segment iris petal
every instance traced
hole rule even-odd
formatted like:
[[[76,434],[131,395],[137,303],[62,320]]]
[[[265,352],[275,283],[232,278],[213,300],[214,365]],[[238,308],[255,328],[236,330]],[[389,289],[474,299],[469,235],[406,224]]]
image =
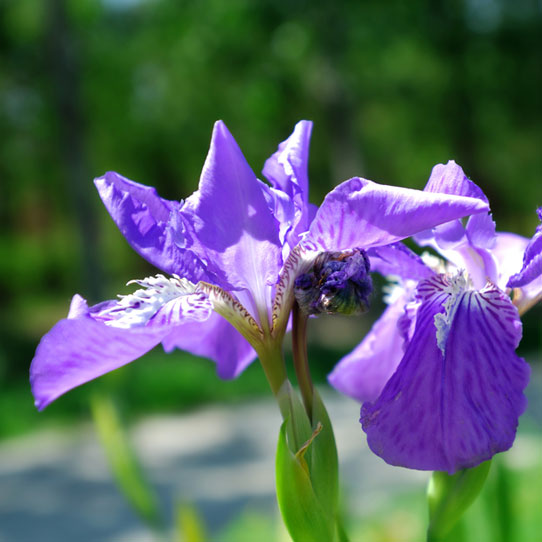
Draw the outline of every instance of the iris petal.
[[[194,231],[200,245],[194,250],[203,251],[200,255],[213,262],[220,270],[230,290],[250,292],[259,308],[271,306],[272,285],[276,283],[282,262],[278,223],[269,209],[261,184],[255,176],[230,132],[222,122],[217,122],[214,128],[211,144],[202,173],[198,191],[186,200],[186,212],[190,211],[194,219]],[[238,293],[239,300],[257,317],[258,310],[242,294]]]
[[[521,236],[510,233],[498,233],[496,245],[493,252],[499,264],[499,286],[504,289],[506,287],[512,287],[516,288],[516,277],[526,277],[519,272],[522,270],[522,257],[526,252],[526,248],[529,244],[529,240]],[[535,304],[542,296],[542,275],[541,275],[516,290],[514,294],[514,304],[517,308],[520,314],[522,314]]]
[[[179,233],[178,226],[181,204],[177,202],[167,200],[159,197],[155,189],[132,181],[114,172],[108,172],[102,177],[95,179],[95,183],[102,201],[122,233],[133,248],[150,263],[169,274],[176,273],[194,282],[201,280],[209,280],[209,276],[199,258],[192,251],[182,249],[178,239]]]
[[[299,235],[308,229],[309,221],[313,216],[308,201],[308,161],[309,147],[312,128],[312,122],[306,121],[299,121],[289,138],[280,144],[277,151],[267,160],[263,169],[263,174],[271,183],[273,187],[269,192],[274,200],[275,215],[287,229],[286,239],[291,249],[299,242]]]
[[[307,238],[320,246],[322,250],[341,251],[354,247],[367,248],[384,245],[395,242],[442,223],[467,215],[488,210],[487,202],[474,198],[417,191],[405,188],[380,185],[364,179],[354,178],[342,183],[326,196],[311,225]]]
[[[304,201],[307,201],[308,193],[308,180],[307,169],[310,139],[312,128],[312,122],[308,121],[301,121],[296,124],[293,132],[288,139],[279,144],[278,149],[266,162],[263,169],[263,173],[276,189],[277,187],[292,198],[296,192],[301,194]]]
[[[465,244],[478,248],[492,248],[495,236],[495,225],[490,215],[482,213],[470,217],[466,229],[458,219],[416,234],[414,238],[420,246],[431,246],[447,257],[444,252]],[[487,198],[481,189],[465,175],[461,167],[453,161],[449,161],[446,165],[439,164],[434,167],[424,190],[426,192],[454,195],[475,198],[488,203]]]
[[[507,450],[513,443],[519,418],[527,403],[523,393],[529,377],[529,367],[515,352],[521,333],[521,324],[516,310],[506,295],[490,283],[480,291],[464,291],[455,302],[455,311],[447,329],[443,353],[436,341],[435,316],[444,312],[444,304],[450,297],[449,285],[443,275],[421,282],[418,291],[423,300],[417,315],[415,331],[399,366],[376,401],[364,404],[361,411],[361,421],[371,449],[388,463],[415,469],[454,472],[459,469],[469,468],[491,458],[495,453]]]
[[[537,228],[533,237],[527,246],[524,253],[522,269],[518,273],[511,277],[508,283],[508,286],[513,288],[527,285],[542,275],[542,224],[537,227]],[[538,214],[539,218],[542,222],[542,208],[538,208]]]
[[[225,380],[237,377],[256,357],[256,353],[243,336],[227,321],[217,313],[212,313],[209,319],[203,322],[188,322],[178,327],[163,339],[162,343],[167,353],[178,347],[198,356],[209,358],[216,363],[218,375]]]
[[[496,242],[492,252],[497,262],[499,273],[497,286],[503,290],[507,287],[507,284],[511,276],[520,272],[522,265],[522,258],[529,241],[526,237],[507,232],[498,232],[496,235]]]
[[[328,376],[329,383],[339,391],[361,402],[376,400],[387,382],[395,371],[403,355],[403,345],[404,339],[398,324],[400,318],[404,311],[408,293],[404,292],[393,304],[388,307],[359,345],[350,353],[341,359],[334,369]]]
[[[140,357],[162,341],[172,331],[172,326],[163,323],[203,320],[211,314],[210,302],[205,306],[199,294],[195,294],[196,307],[190,304],[170,302],[157,312],[157,319],[151,319],[144,325],[138,325],[131,327],[117,327],[111,317],[111,311],[120,304],[112,300],[88,309],[84,300],[78,295],[74,296],[69,317],[58,322],[41,340],[30,368],[30,381],[36,405],[40,410],[71,389],[124,365]]]
[[[473,182],[468,179],[463,170],[455,161],[451,160],[446,164],[438,164],[432,168],[432,172],[424,190],[427,192],[451,194],[479,199],[488,202],[487,198],[481,189]]]
[[[419,280],[427,278],[433,274],[430,268],[423,262],[422,258],[412,251],[401,242],[397,242],[389,245],[372,248],[367,251],[371,265],[371,270],[379,273],[383,275],[395,275],[405,279],[410,279]]]

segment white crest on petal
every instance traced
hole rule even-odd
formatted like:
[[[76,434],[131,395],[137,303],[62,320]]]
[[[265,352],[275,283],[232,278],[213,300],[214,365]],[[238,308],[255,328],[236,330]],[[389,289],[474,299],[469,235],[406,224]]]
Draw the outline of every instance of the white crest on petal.
[[[120,300],[116,304],[101,312],[96,316],[106,324],[113,327],[128,328],[142,326],[148,323],[150,319],[154,317],[169,303],[175,300],[176,309],[179,314],[190,314],[190,319],[197,320],[205,319],[209,315],[210,306],[205,296],[200,293],[196,293],[196,286],[188,280],[174,274],[170,279],[160,274],[153,277],[148,277],[144,279],[128,281],[127,285],[135,283],[143,287],[128,295],[119,295]],[[170,320],[163,316],[160,323],[166,324]]]
[[[463,297],[464,292],[468,289],[468,280],[464,271],[460,269],[455,275],[446,277],[446,280],[442,282],[446,285],[443,290],[448,296],[444,304],[444,313],[439,313],[434,316],[434,321],[437,331],[437,344],[443,355],[445,355],[446,342],[455,313]]]

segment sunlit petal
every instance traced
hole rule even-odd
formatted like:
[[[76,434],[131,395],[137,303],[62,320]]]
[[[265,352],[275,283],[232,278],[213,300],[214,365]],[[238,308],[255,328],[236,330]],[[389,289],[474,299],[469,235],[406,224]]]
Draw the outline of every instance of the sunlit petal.
[[[529,378],[529,367],[515,352],[521,333],[521,324],[516,309],[502,292],[489,283],[482,291],[468,290],[453,292],[447,279],[441,275],[420,283],[419,290],[423,302],[419,310],[414,335],[397,370],[388,382],[377,401],[362,405],[361,420],[371,449],[388,463],[416,469],[454,472],[459,469],[473,467],[512,446],[519,417],[527,404],[523,392]],[[447,321],[437,341],[436,316]]]

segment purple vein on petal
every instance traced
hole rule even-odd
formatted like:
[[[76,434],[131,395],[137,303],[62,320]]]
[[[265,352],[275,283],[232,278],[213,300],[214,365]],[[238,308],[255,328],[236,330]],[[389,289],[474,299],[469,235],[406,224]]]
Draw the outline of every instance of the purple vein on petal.
[[[312,218],[311,207],[308,202],[309,185],[308,180],[308,167],[309,147],[312,128],[312,123],[308,121],[299,121],[289,138],[280,144],[277,151],[267,160],[263,169],[263,174],[272,184],[269,194],[273,201],[274,214],[280,220],[289,248],[295,247],[300,239],[300,234],[307,230],[309,223]]]
[[[89,308],[81,296],[74,296],[68,318],[59,321],[41,340],[30,368],[30,380],[37,407],[41,410],[61,395],[73,388],[120,367],[140,357],[162,341],[177,326],[185,322],[202,322],[211,316],[211,304],[199,293],[183,295],[181,300],[177,299],[166,300],[162,307],[152,306],[150,312],[144,308],[141,312],[136,300],[125,305],[120,301],[108,301]]]
[[[307,239],[313,241],[324,250],[339,251],[354,247],[367,248],[389,244],[410,236],[418,232],[466,215],[489,210],[486,202],[479,199],[466,197],[424,192],[405,188],[380,185],[364,179],[354,178],[344,182],[329,193],[324,200],[310,227]]]
[[[255,317],[259,315],[256,305],[269,307],[271,303],[272,287],[276,282],[282,262],[278,223],[270,211],[260,183],[247,163],[234,139],[224,124],[220,121],[215,124],[209,151],[202,173],[198,191],[185,201],[194,218],[194,231],[205,257],[219,266],[225,279],[241,300],[243,291],[249,291],[256,304],[250,305],[246,299],[242,299]]]
[[[200,280],[209,280],[209,276],[201,260],[191,251],[183,249],[177,241],[178,233],[172,225],[180,219],[177,215],[182,212],[180,202],[170,201],[159,197],[154,188],[136,183],[114,172],[109,172],[94,181],[102,201],[120,230],[134,250],[151,263],[168,274],[176,273],[196,282]]]
[[[526,402],[523,392],[528,380],[529,366],[514,353],[521,334],[521,326],[516,309],[505,295],[489,283],[482,291],[468,290],[463,293],[458,303],[447,333],[444,354],[437,344],[434,317],[443,312],[447,286],[435,278],[421,282],[419,291],[423,301],[418,313],[415,332],[397,370],[388,382],[379,398],[373,403],[365,403],[362,408],[362,423],[372,450],[391,464],[425,470],[444,470],[452,473],[459,469],[473,467],[512,446],[519,417],[524,410]]]

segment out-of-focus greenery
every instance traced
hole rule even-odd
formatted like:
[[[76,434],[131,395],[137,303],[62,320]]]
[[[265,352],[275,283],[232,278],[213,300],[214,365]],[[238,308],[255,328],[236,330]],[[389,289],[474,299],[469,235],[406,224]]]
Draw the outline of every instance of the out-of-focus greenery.
[[[186,197],[195,189],[215,119],[226,121],[256,173],[300,118],[315,120],[310,167],[311,200],[317,203],[334,184],[357,174],[382,182],[422,188],[434,164],[454,158],[487,193],[499,228],[531,236],[536,224],[535,207],[541,204],[542,132],[541,9],[537,0],[462,0],[365,2],[350,0],[323,3],[304,0],[16,0],[0,0],[0,314],[0,400],[6,413],[0,433],[35,417],[26,380],[29,363],[40,336],[66,313],[72,293],[79,292],[92,303],[127,291],[123,285],[127,280],[156,272],[130,249],[99,202],[91,180],[111,168],[139,182],[156,186],[162,196],[171,199]],[[169,407],[210,398],[220,399],[238,384],[222,384],[215,380],[211,366],[181,354],[167,361],[150,359],[131,368],[127,393],[149,395],[148,403]],[[526,348],[535,348],[540,310],[526,317]],[[77,391],[62,400],[57,412],[82,409],[86,391]],[[253,374],[262,388],[259,372],[244,374],[239,388],[251,389]],[[169,377],[153,385],[161,363],[168,365]],[[205,377],[187,377],[197,363]],[[332,367],[331,356],[322,363],[322,373]]]
[[[540,458],[527,466],[511,465],[499,456],[494,461],[488,480],[480,496],[462,518],[459,525],[442,542],[538,542],[542,528],[542,518],[539,512],[541,472]],[[427,526],[427,503],[423,491],[404,491],[374,504],[369,513],[365,511],[355,517],[347,513],[348,532],[351,540],[357,542],[419,542],[425,539],[425,530]],[[211,540],[218,542],[251,542],[256,537],[263,542],[286,542],[290,541],[279,520],[264,514],[260,511],[248,509]],[[356,504],[350,501],[349,508],[356,508]],[[507,480],[507,486],[503,488],[503,479]]]

